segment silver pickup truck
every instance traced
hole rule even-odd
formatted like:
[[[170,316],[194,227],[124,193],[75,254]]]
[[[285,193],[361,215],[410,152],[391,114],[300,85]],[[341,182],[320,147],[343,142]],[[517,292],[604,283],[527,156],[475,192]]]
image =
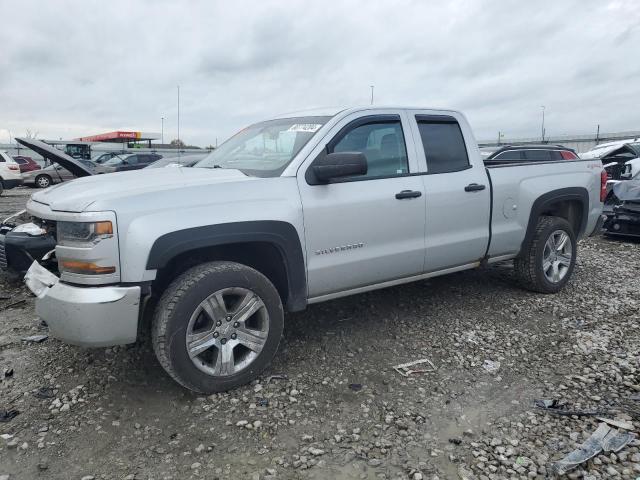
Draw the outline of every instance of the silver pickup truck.
[[[367,107],[286,115],[249,126],[236,134],[193,168],[174,168],[91,176],[35,192],[26,206],[34,224],[56,240],[55,254],[59,276],[34,261],[25,278],[37,298],[37,314],[48,323],[52,334],[65,342],[85,346],[104,346],[130,343],[149,333],[159,362],[178,383],[197,392],[219,392],[253,380],[274,357],[283,331],[284,311],[301,311],[309,304],[512,259],[523,286],[541,293],[557,292],[569,282],[576,259],[578,238],[593,233],[600,218],[606,181],[600,160],[573,160],[484,166],[469,124],[461,113],[447,110]]]

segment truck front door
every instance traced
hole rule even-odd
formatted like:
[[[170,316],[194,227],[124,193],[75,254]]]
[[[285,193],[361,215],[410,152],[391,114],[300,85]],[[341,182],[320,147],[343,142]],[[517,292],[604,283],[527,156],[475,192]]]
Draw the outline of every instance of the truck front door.
[[[352,114],[337,124],[329,133],[298,172],[298,181],[303,207],[306,244],[309,296],[317,297],[376,284],[421,273],[424,262],[424,239],[425,205],[424,188],[421,177],[411,175],[417,168],[414,148],[407,148],[404,131],[409,131],[405,116],[398,111],[377,110],[361,114]],[[368,174],[359,176],[334,180],[327,184],[310,185],[304,176],[311,163],[324,149],[326,153],[341,152],[362,152],[368,160]]]
[[[426,196],[426,248],[425,271],[430,272],[452,268],[478,261],[485,255],[489,239],[491,186],[476,145],[466,145],[465,138],[474,139],[466,122],[449,115],[431,115],[410,111],[412,129],[422,170],[427,170],[421,177]]]

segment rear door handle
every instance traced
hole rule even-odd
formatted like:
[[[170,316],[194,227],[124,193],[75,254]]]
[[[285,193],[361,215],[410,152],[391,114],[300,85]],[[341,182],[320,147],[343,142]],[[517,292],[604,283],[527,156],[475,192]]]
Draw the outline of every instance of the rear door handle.
[[[418,191],[407,190],[403,190],[395,195],[395,198],[398,199],[419,198],[422,194],[422,192]]]
[[[472,183],[468,185],[463,189],[467,192],[480,191],[485,189],[486,187],[487,186],[475,183]]]

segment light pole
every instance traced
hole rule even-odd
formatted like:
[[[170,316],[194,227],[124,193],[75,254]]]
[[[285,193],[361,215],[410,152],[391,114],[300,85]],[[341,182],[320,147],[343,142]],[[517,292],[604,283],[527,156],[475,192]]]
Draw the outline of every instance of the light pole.
[[[161,117],[161,144],[165,145],[164,144],[164,138],[163,134],[164,130],[164,117]]]
[[[180,156],[180,87],[178,84],[177,89],[177,131],[178,137],[177,141],[178,145],[178,156]]]
[[[374,97],[374,90],[375,86],[374,85],[370,85],[371,91],[371,105],[373,105]]]
[[[543,105],[541,106],[542,112],[542,116],[541,135],[542,141],[544,144],[545,130],[545,125],[544,127],[545,121],[545,111],[546,107]]]

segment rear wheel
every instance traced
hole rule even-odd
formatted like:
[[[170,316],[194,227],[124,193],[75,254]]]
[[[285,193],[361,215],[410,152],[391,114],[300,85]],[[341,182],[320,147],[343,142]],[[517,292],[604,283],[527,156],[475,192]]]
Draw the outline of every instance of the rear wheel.
[[[4,185],[1,179],[0,182],[0,195],[2,195],[4,191]]]
[[[45,174],[40,174],[42,175],[38,175],[35,179],[35,184],[40,188],[48,188],[52,183],[52,178]]]
[[[524,286],[531,290],[543,293],[555,293],[562,289],[569,280],[574,269],[577,251],[576,237],[570,224],[564,218],[549,216],[543,216],[538,219],[532,239],[528,242],[520,256],[514,262],[516,272]]]
[[[210,262],[192,268],[184,273],[171,284],[162,296],[156,308],[152,324],[152,339],[154,351],[163,367],[176,381],[185,387],[200,393],[211,393],[227,390],[249,382],[258,376],[274,357],[283,331],[283,307],[277,290],[269,280],[259,272],[247,266],[231,262]]]

